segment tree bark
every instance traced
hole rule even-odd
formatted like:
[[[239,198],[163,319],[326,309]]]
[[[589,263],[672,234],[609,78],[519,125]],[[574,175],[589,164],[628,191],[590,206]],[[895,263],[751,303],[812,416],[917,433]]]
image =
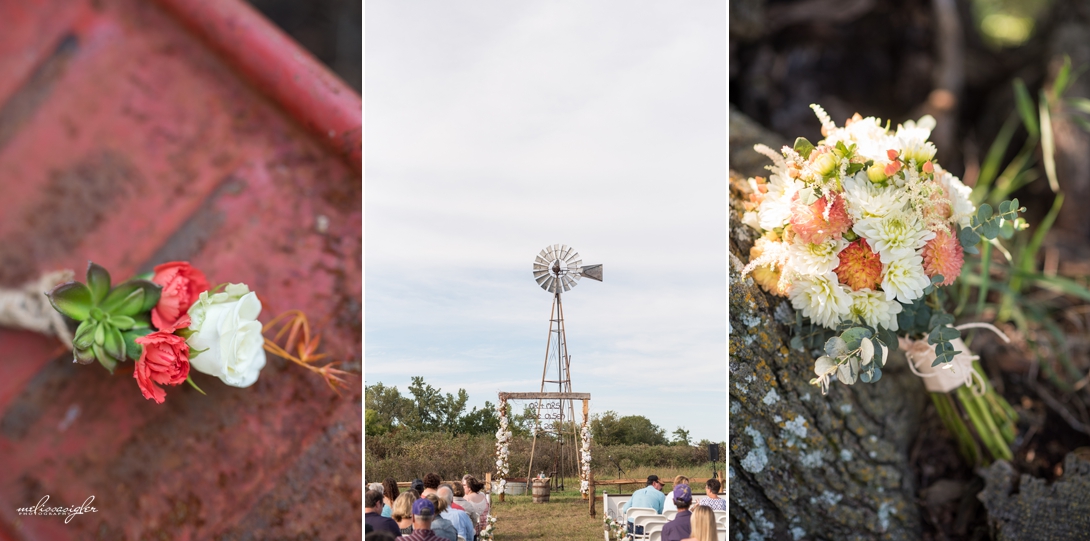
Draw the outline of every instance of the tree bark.
[[[919,539],[921,528],[908,455],[927,396],[921,381],[907,370],[903,356],[893,355],[879,383],[847,386],[835,382],[827,397],[809,383],[815,356],[810,353],[789,348],[794,313],[786,299],[767,294],[748,277],[743,279],[740,273],[757,232],[740,223],[742,194],[734,189],[734,180],[761,173],[766,159],[752,151],[753,142],[762,142],[778,149],[785,141],[731,109],[730,138],[732,171],[729,288],[730,448],[729,452],[730,530],[733,539]]]

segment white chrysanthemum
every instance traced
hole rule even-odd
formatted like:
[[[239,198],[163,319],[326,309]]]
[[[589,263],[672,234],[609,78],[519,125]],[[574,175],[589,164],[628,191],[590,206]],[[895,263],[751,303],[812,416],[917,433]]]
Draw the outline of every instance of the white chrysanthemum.
[[[916,213],[907,211],[889,213],[886,217],[865,218],[855,223],[854,231],[867,240],[873,250],[879,254],[881,261],[885,264],[913,255],[915,251],[923,247],[929,239],[934,238],[935,233],[927,229]]]
[[[828,328],[835,328],[842,318],[850,312],[852,302],[846,287],[839,284],[837,275],[832,272],[828,272],[822,275],[814,276],[799,276],[791,284],[788,294],[794,308],[801,311],[804,316],[810,318],[815,324],[819,324]]]
[[[782,227],[789,222],[792,208],[792,199],[799,190],[804,187],[802,182],[790,178],[785,175],[773,174],[769,179],[767,192],[757,212],[758,224],[762,230],[769,231]]]
[[[906,163],[912,161],[919,166],[933,158],[937,152],[937,148],[933,144],[922,139],[912,139],[908,140],[902,140],[901,145],[901,159]]]
[[[857,222],[866,218],[884,217],[894,212],[904,209],[906,202],[903,189],[892,186],[882,187],[871,182],[867,177],[865,171],[861,171],[854,176],[845,178],[842,184],[845,191],[843,198],[846,202],[847,210],[853,221]]]
[[[907,142],[915,140],[926,141],[937,124],[935,119],[930,115],[925,115],[918,121],[909,120],[897,126],[896,138],[903,142]]]
[[[897,316],[902,310],[902,305],[895,300],[889,300],[883,292],[866,288],[851,292],[852,304],[851,313],[859,318],[868,325],[874,327],[881,326],[892,331],[899,330]]]
[[[923,266],[923,258],[917,254],[908,257],[897,259],[885,266],[883,280],[881,285],[887,300],[896,300],[907,304],[911,303],[923,295],[923,290],[931,284],[930,279],[926,276]]]
[[[961,227],[968,227],[970,224],[971,216],[975,214],[976,208],[970,199],[972,189],[966,186],[955,176],[945,171],[937,171],[936,175],[947,196],[950,200],[952,205],[952,219],[958,223]]]
[[[837,141],[842,141],[845,145],[856,144],[855,154],[870,160],[884,160],[887,156],[887,150],[896,146],[896,139],[890,135],[879,119],[872,117],[867,117],[853,122],[848,126],[839,129],[834,132],[835,139],[826,138],[827,144],[835,145]]]
[[[831,239],[822,243],[807,243],[797,236],[788,248],[790,269],[803,275],[812,276],[822,275],[835,269],[840,263],[838,255],[849,243],[844,239]]]

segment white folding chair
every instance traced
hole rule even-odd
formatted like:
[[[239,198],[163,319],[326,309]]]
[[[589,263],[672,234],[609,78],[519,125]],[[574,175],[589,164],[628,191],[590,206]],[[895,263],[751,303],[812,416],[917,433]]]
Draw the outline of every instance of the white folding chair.
[[[663,512],[662,516],[668,520],[672,520],[676,517],[677,511],[678,513],[677,509],[673,509],[671,510],[667,510]]]
[[[727,529],[718,529],[717,532],[717,536],[719,541],[728,541],[727,533]]]
[[[667,521],[660,515],[654,514],[656,515],[640,515],[634,518],[634,531],[640,531],[641,526],[643,530],[643,534],[633,534],[633,539],[649,539],[651,530],[656,527],[659,531]]]
[[[644,532],[648,537],[655,532],[661,532],[668,521],[664,519],[659,520],[648,523],[645,527]]]
[[[457,537],[457,541],[465,541],[467,540],[463,537],[465,536],[458,535]]]
[[[659,516],[659,513],[654,508],[638,507],[630,507],[625,514],[623,518],[626,521],[634,521],[635,517],[643,515],[652,515]]]
[[[661,528],[660,530],[656,530],[651,533],[649,539],[649,541],[661,541],[662,539],[662,533]]]
[[[722,522],[725,524],[726,516],[726,511],[716,510],[713,511],[714,515],[715,513],[715,518],[717,523]]]

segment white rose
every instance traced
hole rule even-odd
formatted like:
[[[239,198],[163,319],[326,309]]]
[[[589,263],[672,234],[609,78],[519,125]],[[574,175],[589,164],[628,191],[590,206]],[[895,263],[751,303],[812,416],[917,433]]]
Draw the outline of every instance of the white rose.
[[[192,320],[190,330],[195,332],[186,340],[192,351],[201,351],[190,359],[192,369],[217,377],[230,386],[247,387],[253,384],[266,363],[262,325],[257,319],[262,307],[255,294],[244,284],[227,284],[225,291],[211,295],[203,291],[188,312]]]

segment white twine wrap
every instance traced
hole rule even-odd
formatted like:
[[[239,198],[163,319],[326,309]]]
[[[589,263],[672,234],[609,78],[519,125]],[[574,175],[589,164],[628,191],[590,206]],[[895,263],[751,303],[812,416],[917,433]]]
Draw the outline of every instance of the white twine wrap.
[[[584,419],[581,431],[581,452],[580,450],[581,463],[580,480],[581,478],[580,491],[583,495],[589,494],[589,484],[591,464],[590,433],[590,428]]]
[[[13,289],[0,288],[0,326],[27,330],[56,337],[70,349],[72,348],[72,336],[68,329],[64,316],[53,308],[46,294],[58,285],[73,280],[74,272],[70,270],[63,270],[45,273],[38,279]]]
[[[985,382],[973,367],[972,361],[979,359],[979,355],[973,355],[960,338],[951,341],[955,351],[960,351],[950,362],[935,366],[931,366],[937,357],[934,345],[928,344],[926,339],[915,340],[899,337],[900,348],[905,351],[909,366],[913,373],[922,378],[928,391],[935,392],[949,392],[963,385],[968,386],[978,397],[986,391]],[[956,329],[981,328],[993,331],[1001,337],[1006,343],[1010,343],[1009,338],[1001,331],[989,323],[968,323],[955,327]]]

